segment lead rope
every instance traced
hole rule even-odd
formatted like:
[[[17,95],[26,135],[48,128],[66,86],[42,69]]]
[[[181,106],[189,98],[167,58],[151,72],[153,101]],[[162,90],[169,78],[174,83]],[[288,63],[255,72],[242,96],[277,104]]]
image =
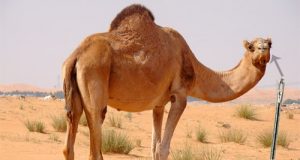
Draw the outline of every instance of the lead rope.
[[[285,82],[284,84],[284,79],[282,76],[278,85],[277,96],[276,106],[275,119],[273,133],[273,138],[271,150],[270,160],[275,160],[275,156],[276,148],[277,139],[279,124],[280,113],[281,105],[283,97],[284,92],[284,88]]]

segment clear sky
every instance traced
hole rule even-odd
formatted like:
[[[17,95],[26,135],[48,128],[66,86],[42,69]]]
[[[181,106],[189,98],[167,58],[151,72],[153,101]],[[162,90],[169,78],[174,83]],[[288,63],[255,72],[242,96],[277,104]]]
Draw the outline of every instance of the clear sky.
[[[0,0],[0,84],[21,83],[26,83],[44,87],[52,87],[58,84],[61,71],[61,66],[66,57],[72,52],[85,37],[93,33],[107,31],[112,20],[123,8],[133,3],[141,3],[151,10],[155,17],[157,24],[174,28],[183,35],[198,59],[202,63],[215,70],[227,70],[235,66],[243,56],[244,50],[242,43],[244,39],[251,40],[257,37],[270,37],[273,41],[271,53],[282,58],[279,62],[284,74],[288,86],[300,86],[300,1],[294,0],[254,0],[246,1],[242,0],[172,1],[161,0],[145,1],[113,0],[108,1],[92,0],[8,0]],[[260,87],[274,86],[280,77],[274,64],[269,64],[266,74],[259,84]]]

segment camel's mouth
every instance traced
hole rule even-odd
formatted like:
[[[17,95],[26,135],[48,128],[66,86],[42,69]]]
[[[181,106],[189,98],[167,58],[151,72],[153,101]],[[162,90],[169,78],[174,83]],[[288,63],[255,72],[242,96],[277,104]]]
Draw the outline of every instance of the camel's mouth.
[[[254,54],[252,61],[253,65],[254,65],[258,67],[265,67],[270,60],[270,54],[268,53],[264,53],[266,54],[260,54],[255,56]]]

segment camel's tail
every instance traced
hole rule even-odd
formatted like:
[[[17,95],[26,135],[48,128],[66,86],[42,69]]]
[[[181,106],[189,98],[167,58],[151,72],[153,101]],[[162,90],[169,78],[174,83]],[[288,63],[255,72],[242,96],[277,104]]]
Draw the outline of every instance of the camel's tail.
[[[65,99],[65,109],[66,109],[68,114],[70,114],[72,112],[73,108],[72,109],[73,103],[72,105],[74,95],[77,90],[78,92],[78,89],[76,77],[76,66],[77,58],[74,56],[69,57],[63,66],[63,87]]]

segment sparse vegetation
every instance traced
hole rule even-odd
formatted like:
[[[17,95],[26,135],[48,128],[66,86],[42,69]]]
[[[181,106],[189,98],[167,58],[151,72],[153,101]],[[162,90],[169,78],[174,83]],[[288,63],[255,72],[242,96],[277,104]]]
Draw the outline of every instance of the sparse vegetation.
[[[216,149],[211,147],[209,148],[204,148],[203,146],[202,150],[199,151],[199,159],[197,160],[221,160],[222,158],[222,154],[221,150]]]
[[[35,106],[29,105],[28,108],[30,108],[32,110],[37,110],[33,107]]]
[[[191,145],[185,144],[183,148],[179,149],[176,150],[171,152],[171,156],[173,160],[221,160],[222,153],[221,151],[214,148],[208,147],[210,148],[205,147],[205,148],[203,147],[199,149],[195,150],[192,147],[191,149]]]
[[[58,116],[52,116],[52,126],[56,131],[61,132],[65,132],[67,128],[66,117],[62,114]]]
[[[270,147],[272,143],[272,138],[273,140],[272,136],[273,136],[272,132],[268,131],[264,131],[264,132],[258,135],[257,137],[257,141],[262,145],[265,147]]]
[[[24,110],[24,108],[23,104],[20,104],[19,108],[20,110]]]
[[[122,121],[121,117],[113,114],[110,114],[108,117],[108,122],[110,126],[118,128],[122,128]]]
[[[131,112],[127,112],[125,116],[127,119],[128,117],[128,119],[131,123],[132,119],[132,113]]]
[[[289,148],[288,147],[290,143],[290,139],[288,137],[286,132],[281,132],[278,137],[277,144],[285,148]]]
[[[235,129],[231,129],[229,130],[220,132],[219,135],[219,139],[220,137],[221,142],[236,142],[234,143],[244,144],[247,138],[247,136],[240,130]]]
[[[252,107],[251,105],[241,105],[241,106],[237,108],[236,113],[236,114],[238,117],[250,120],[257,120],[257,116],[256,112]]]
[[[84,113],[81,115],[81,117],[79,123],[79,124],[83,126],[87,126],[88,125],[86,117]]]
[[[81,132],[84,136],[89,137],[89,133],[90,135],[89,131],[86,131],[82,130]]]
[[[31,121],[27,120],[25,123],[26,128],[31,132],[34,132],[45,133],[45,124],[43,122],[39,121]]]
[[[41,140],[34,138],[36,137],[31,137],[30,134],[26,134],[25,137],[25,141],[28,142],[40,143],[41,141]]]
[[[190,127],[189,128],[188,124],[186,124],[186,138],[192,138],[192,131]]]
[[[59,140],[59,136],[55,134],[50,134],[49,137],[49,139],[55,142],[62,142]]]
[[[291,112],[287,112],[287,114],[286,114],[288,119],[294,119],[294,114]]]
[[[187,144],[185,144],[183,148],[179,149],[176,150],[171,152],[171,156],[173,160],[194,160],[196,159],[195,155],[192,150],[191,146]]]
[[[136,139],[135,143],[136,141],[135,145],[136,144],[137,147],[141,147],[142,140],[140,139]]]
[[[270,147],[272,145],[273,137],[273,132],[271,131],[265,131],[263,132],[257,136],[257,140],[262,146],[266,147]],[[278,134],[277,141],[277,145],[279,145],[285,148],[289,148],[288,147],[290,143],[290,141],[285,132],[279,132]]]
[[[199,141],[203,143],[207,142],[207,134],[206,130],[202,128],[199,126],[198,127],[196,130],[196,137],[197,141]]]
[[[134,145],[126,134],[117,133],[116,131],[112,130],[104,130],[102,134],[102,150],[104,153],[108,152],[115,153],[128,154],[134,147]]]

